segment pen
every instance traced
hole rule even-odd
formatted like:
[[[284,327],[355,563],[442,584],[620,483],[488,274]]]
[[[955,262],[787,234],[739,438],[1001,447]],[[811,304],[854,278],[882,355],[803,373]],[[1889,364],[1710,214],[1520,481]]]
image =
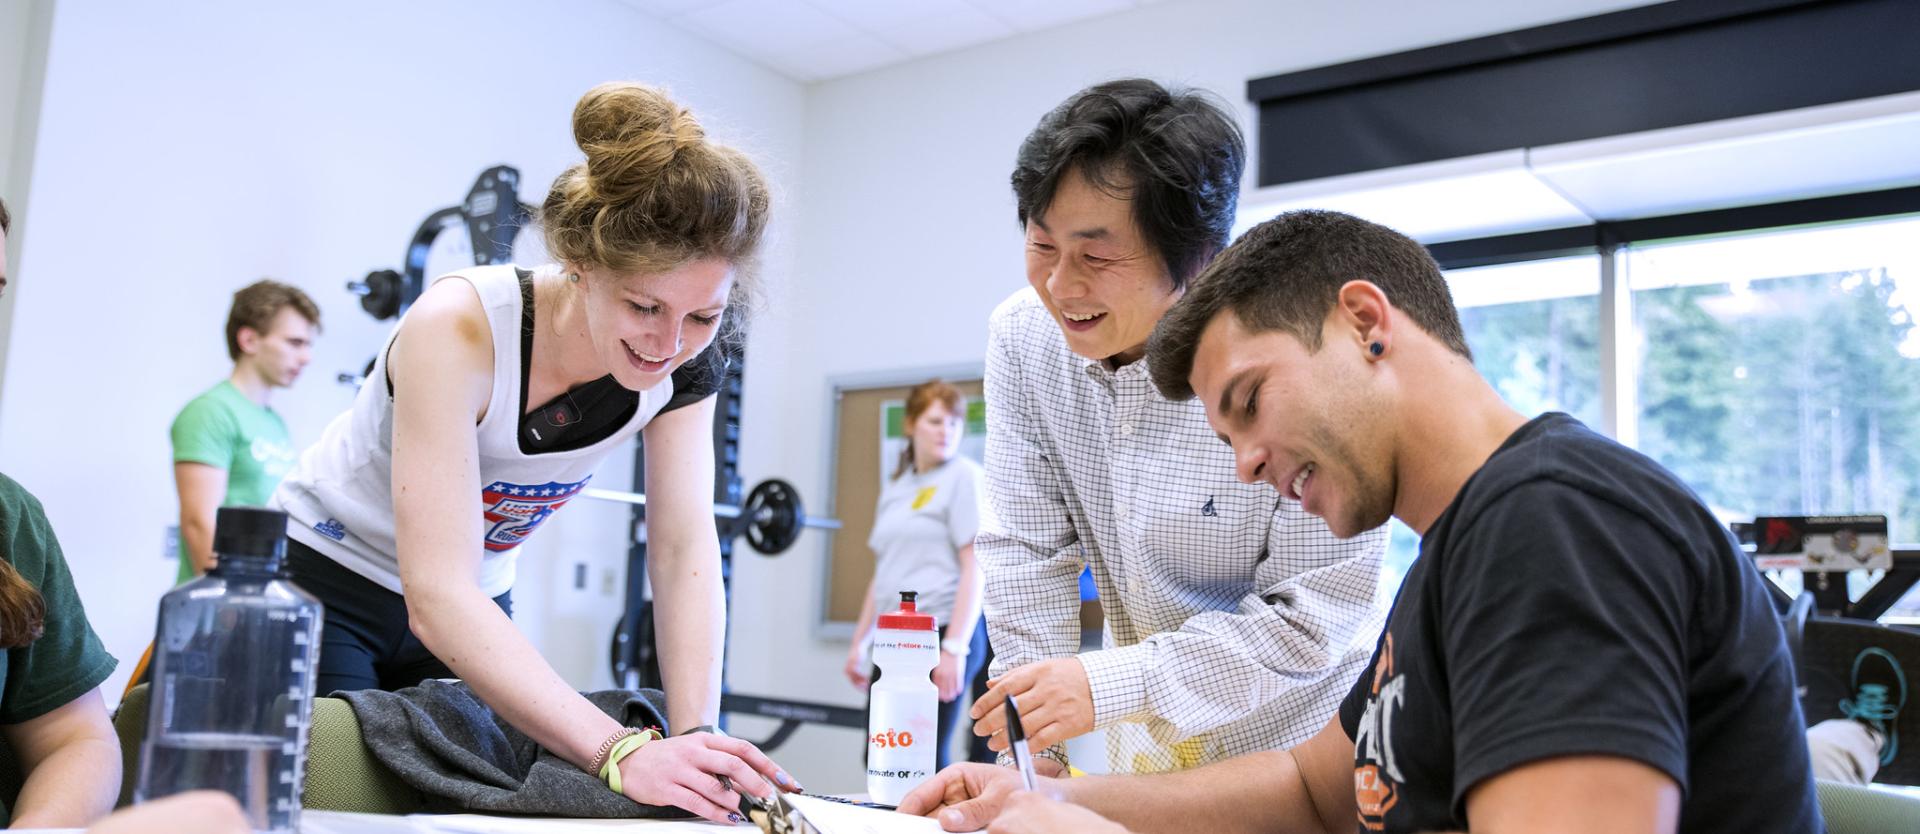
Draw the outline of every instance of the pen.
[[[1036,779],[1033,760],[1024,728],[1021,722],[1017,705],[1013,696],[1009,694],[1006,698],[1004,706],[1009,740],[1009,749],[1020,771],[1025,789],[1031,791],[1036,789]]]

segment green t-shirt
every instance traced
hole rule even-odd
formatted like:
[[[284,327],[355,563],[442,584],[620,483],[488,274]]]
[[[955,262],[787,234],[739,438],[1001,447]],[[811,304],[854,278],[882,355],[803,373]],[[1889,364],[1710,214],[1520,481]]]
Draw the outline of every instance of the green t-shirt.
[[[88,621],[61,550],[39,502],[12,479],[0,473],[0,554],[27,582],[37,588],[45,604],[44,635],[22,647],[0,650],[0,724],[13,725],[40,717],[96,689],[111,673],[118,663],[106,651]],[[11,819],[11,809],[0,805],[0,819]]]
[[[264,506],[297,458],[285,425],[277,413],[246,398],[230,381],[224,380],[188,403],[174,420],[170,430],[174,462],[200,463],[225,470],[229,476],[222,506]],[[184,581],[194,578],[194,570],[181,542],[179,580]]]

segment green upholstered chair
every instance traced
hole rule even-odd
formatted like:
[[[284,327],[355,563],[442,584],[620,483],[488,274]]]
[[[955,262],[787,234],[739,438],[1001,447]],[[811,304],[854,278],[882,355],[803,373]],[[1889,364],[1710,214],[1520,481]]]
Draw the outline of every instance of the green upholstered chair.
[[[314,701],[313,723],[310,729],[302,802],[304,809],[390,814],[414,813],[426,809],[425,797],[375,760],[363,742],[358,721],[345,699],[319,698]],[[113,720],[121,742],[125,775],[119,805],[130,805],[141,743],[150,708],[148,687],[144,684],[129,691]]]
[[[1920,832],[1920,798],[1867,787],[1819,780],[1817,787],[1819,803],[1829,834],[1886,834],[1890,832]]]

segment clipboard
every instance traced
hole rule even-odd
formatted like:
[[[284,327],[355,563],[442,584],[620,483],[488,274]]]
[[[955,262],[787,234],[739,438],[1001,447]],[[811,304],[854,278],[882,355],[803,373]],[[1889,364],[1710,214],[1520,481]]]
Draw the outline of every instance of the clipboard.
[[[749,794],[742,794],[741,814],[764,834],[865,834],[869,832],[937,832],[941,830],[934,819],[897,814],[894,806],[821,795],[776,793],[771,800],[762,800]]]

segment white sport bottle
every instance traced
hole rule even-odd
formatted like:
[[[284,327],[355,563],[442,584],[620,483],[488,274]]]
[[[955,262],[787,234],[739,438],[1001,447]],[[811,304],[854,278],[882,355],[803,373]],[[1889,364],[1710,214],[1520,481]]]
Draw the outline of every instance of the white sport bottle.
[[[873,802],[898,805],[907,793],[934,774],[936,761],[938,693],[929,676],[939,660],[938,635],[933,617],[916,610],[914,591],[902,591],[900,609],[879,615],[872,646],[872,658],[880,673],[871,688],[867,773],[868,795]]]

